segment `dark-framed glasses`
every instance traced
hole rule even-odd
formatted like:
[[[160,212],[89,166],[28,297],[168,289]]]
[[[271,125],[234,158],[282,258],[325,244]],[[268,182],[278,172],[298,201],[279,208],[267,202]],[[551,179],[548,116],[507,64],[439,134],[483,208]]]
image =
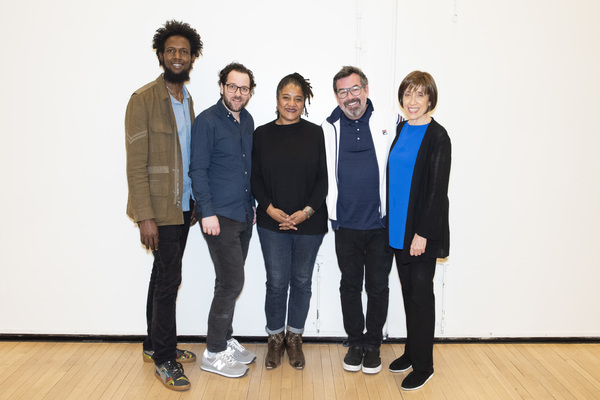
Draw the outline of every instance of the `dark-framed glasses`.
[[[238,86],[235,84],[229,83],[231,84],[225,84],[226,87],[228,92],[230,93],[234,93],[239,89],[241,94],[244,95],[248,95],[250,91],[250,88],[245,86]]]
[[[359,96],[363,88],[362,86],[355,85],[354,87],[348,88],[338,89],[337,92],[337,96],[342,99],[347,97],[349,91],[353,96]]]

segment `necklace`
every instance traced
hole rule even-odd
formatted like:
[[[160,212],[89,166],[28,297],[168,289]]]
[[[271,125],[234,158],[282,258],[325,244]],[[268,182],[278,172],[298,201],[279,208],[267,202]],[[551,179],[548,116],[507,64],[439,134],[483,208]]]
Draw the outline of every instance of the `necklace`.
[[[170,94],[177,100],[181,102],[182,102],[184,97],[183,95],[183,91],[182,91],[179,93],[174,93],[169,87],[165,81],[165,86]]]

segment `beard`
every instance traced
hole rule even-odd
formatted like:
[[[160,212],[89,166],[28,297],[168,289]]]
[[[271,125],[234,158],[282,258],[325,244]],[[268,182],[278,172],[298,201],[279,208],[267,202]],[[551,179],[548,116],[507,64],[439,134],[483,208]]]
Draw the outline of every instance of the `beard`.
[[[351,99],[353,100],[348,100],[343,103],[344,107],[343,106],[343,110],[347,115],[348,117],[356,119],[360,118],[364,112],[367,105],[363,105],[361,100],[359,99]],[[349,108],[348,104],[355,101],[359,102],[355,105]]]
[[[235,105],[231,103],[227,97],[223,96],[222,98],[225,105],[229,111],[234,112],[239,112],[248,104],[249,100],[250,99],[246,99],[243,103],[241,103],[239,107],[233,106]],[[237,96],[232,99],[239,100],[243,100],[242,97]]]
[[[190,79],[190,73],[192,69],[192,65],[186,70],[183,71],[179,73],[175,73],[163,65],[164,75],[164,79],[169,82],[176,83],[184,83],[189,81]]]

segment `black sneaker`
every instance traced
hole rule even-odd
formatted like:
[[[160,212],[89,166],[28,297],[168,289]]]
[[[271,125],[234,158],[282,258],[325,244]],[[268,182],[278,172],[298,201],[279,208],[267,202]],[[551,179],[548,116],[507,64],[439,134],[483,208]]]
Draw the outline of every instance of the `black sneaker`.
[[[343,366],[344,370],[351,372],[356,372],[361,370],[361,368],[363,357],[363,348],[356,346],[350,346],[350,347],[345,357],[343,362]]]
[[[397,373],[406,371],[412,367],[412,363],[409,359],[408,355],[404,354],[403,355],[395,360],[390,364],[389,369],[392,372]]]
[[[413,370],[403,381],[401,385],[402,389],[409,391],[418,389],[424,386],[427,381],[432,378],[434,372],[432,368],[431,370],[427,371],[417,371]]]
[[[172,390],[181,391],[186,390],[190,388],[190,382],[184,373],[183,367],[179,362],[167,361],[165,363],[155,367],[155,375],[161,382],[166,387]]]
[[[375,374],[381,371],[382,367],[380,356],[380,348],[372,348],[366,347],[364,351],[364,355],[362,367],[362,372],[368,374]]]

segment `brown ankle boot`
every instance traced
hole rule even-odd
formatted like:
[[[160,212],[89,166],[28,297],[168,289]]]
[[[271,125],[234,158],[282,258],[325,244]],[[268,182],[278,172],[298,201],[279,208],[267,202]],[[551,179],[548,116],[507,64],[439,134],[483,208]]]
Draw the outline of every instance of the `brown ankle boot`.
[[[283,331],[280,333],[268,336],[268,350],[267,355],[265,359],[265,365],[266,369],[273,369],[278,367],[281,363],[281,358],[285,350],[285,335]]]
[[[298,334],[288,331],[286,337],[286,348],[288,353],[289,361],[290,365],[296,369],[303,369],[305,365],[305,359],[302,348],[302,334]]]

